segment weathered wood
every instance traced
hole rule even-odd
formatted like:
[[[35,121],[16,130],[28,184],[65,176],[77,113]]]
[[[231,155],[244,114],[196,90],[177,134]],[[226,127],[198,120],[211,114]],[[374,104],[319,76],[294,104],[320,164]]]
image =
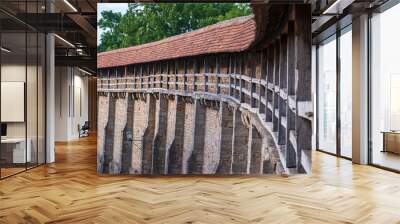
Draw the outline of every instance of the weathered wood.
[[[164,163],[164,173],[171,172],[177,173],[178,169],[187,174],[189,164],[189,173],[202,173],[206,168],[207,172],[214,172],[222,169],[221,164],[217,170],[214,162],[219,160],[214,157],[207,158],[204,165],[204,149],[214,152],[215,147],[208,147],[213,143],[209,140],[210,134],[204,134],[204,122],[198,122],[204,119],[210,128],[214,124],[215,110],[210,113],[212,117],[207,117],[208,110],[222,101],[237,104],[240,109],[236,112],[249,111],[252,115],[252,119],[263,119],[262,126],[271,134],[272,142],[280,146],[276,158],[283,163],[275,165],[275,161],[270,161],[266,159],[259,163],[261,171],[263,164],[267,164],[266,170],[303,171],[302,161],[311,161],[308,157],[311,141],[311,119],[313,114],[311,102],[310,46],[311,42],[311,35],[304,35],[304,30],[310,29],[309,24],[310,15],[306,15],[306,6],[293,5],[284,9],[290,12],[281,24],[276,24],[278,30],[274,32],[274,38],[260,40],[261,44],[265,49],[254,48],[234,53],[216,53],[166,60],[161,63],[157,62],[142,63],[132,66],[133,77],[129,77],[129,68],[125,67],[125,74],[121,67],[100,69],[100,76],[107,77],[98,79],[99,92],[106,94],[136,93],[137,97],[143,98],[153,94],[161,94],[171,98],[180,97],[187,102],[195,101],[196,107],[194,111],[196,121],[191,125],[192,118],[188,118],[190,132],[184,126],[185,133],[193,134],[197,139],[195,144],[195,138],[188,140],[182,153],[176,147],[176,141],[170,142],[167,151],[172,153],[170,158],[166,155]],[[253,166],[253,129],[247,139],[246,154],[237,140],[243,137],[233,130],[232,148],[233,152],[232,160],[220,158],[220,162],[225,160],[236,173],[250,173]],[[248,134],[249,121],[242,123],[242,117],[237,118],[235,113],[233,126],[246,129]],[[154,162],[158,156],[152,158],[154,172],[162,173],[162,169]],[[153,153],[157,152],[159,137],[158,132],[153,144]],[[170,163],[169,159],[185,165],[175,167]],[[243,115],[244,120],[249,119],[248,112]],[[205,135],[209,144],[204,147]],[[188,144],[193,145],[193,150],[186,148]],[[217,150],[224,150],[225,145],[221,146]],[[243,161],[245,156],[247,162],[245,167]],[[228,128],[220,133],[230,132]],[[258,131],[262,129],[258,123]],[[266,132],[260,131],[264,137]],[[191,153],[190,163],[187,161]],[[194,110],[189,106],[189,112]],[[222,168],[227,171],[227,165]],[[223,122],[220,129],[224,129]],[[147,172],[143,166],[143,173]],[[209,109],[200,109],[205,106]],[[307,157],[303,160],[301,156]]]
[[[265,114],[266,106],[265,108],[266,102],[264,105],[263,100],[264,98],[266,101],[266,89],[264,85],[263,86],[263,81],[265,81],[267,71],[266,70],[266,56],[265,51],[262,51],[260,54],[260,73],[259,92],[259,104],[258,102],[259,113],[263,114],[264,112]]]
[[[274,86],[278,86],[279,84],[280,61],[280,56],[281,52],[280,48],[280,44],[279,40],[273,45],[275,45],[274,64],[273,83]],[[272,115],[273,130],[274,132],[278,131],[279,119],[279,114],[276,113],[278,108],[279,102],[279,95],[274,89],[273,92],[273,99],[272,103],[273,111],[272,109],[273,117]]]
[[[287,39],[286,35],[282,35],[280,41],[280,48],[281,52],[280,57],[280,66],[279,81],[279,85],[280,91],[284,91],[286,89],[287,85],[287,71],[288,67],[287,60]],[[286,143],[286,129],[287,123],[286,125],[287,119],[286,120],[287,115],[286,106],[287,102],[286,101],[282,95],[285,95],[280,93],[278,93],[279,99],[278,103],[279,108],[278,137],[278,144],[283,145],[287,144]]]
[[[240,103],[244,103],[245,101],[245,92],[244,94],[243,90],[245,87],[245,82],[243,78],[242,80],[242,74],[245,74],[245,62],[244,55],[243,52],[240,56],[240,99],[239,97]]]
[[[184,86],[184,91],[188,91],[188,90],[187,81],[188,83],[187,76],[188,70],[187,61],[188,60],[184,59],[184,84],[183,82]]]
[[[311,101],[311,74],[310,76],[311,67],[311,9],[309,5],[297,5],[294,7],[295,19],[295,29],[296,57],[296,66],[298,71],[296,97],[297,102],[302,101]],[[302,156],[307,156],[310,161],[311,159],[311,144],[312,126],[310,121],[301,117],[297,116],[296,121],[297,152],[298,164],[298,169],[303,169],[301,164]]]
[[[251,91],[250,98],[250,104],[252,108],[255,108],[257,105],[257,99],[255,95],[256,91],[256,83],[253,82],[253,79],[256,78],[256,62],[255,64],[256,58],[256,53],[254,52],[253,51],[250,55],[250,60],[249,58],[250,66],[250,78],[251,76],[250,83],[250,93]]]
[[[216,72],[217,76],[216,89],[217,94],[220,94],[221,92],[220,87],[221,81],[221,77],[219,76],[220,72],[221,61],[220,56],[216,56]]]

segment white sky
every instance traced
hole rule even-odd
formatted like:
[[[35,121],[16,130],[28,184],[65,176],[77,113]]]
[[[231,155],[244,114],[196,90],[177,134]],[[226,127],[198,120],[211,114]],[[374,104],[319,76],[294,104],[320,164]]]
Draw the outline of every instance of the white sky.
[[[114,12],[120,12],[123,14],[127,11],[128,7],[128,3],[98,3],[97,8],[98,9],[97,14],[97,21],[98,23],[101,18],[101,12],[104,11],[110,10]],[[103,30],[98,27],[97,32],[97,44],[101,43],[100,42],[100,37],[104,30]]]

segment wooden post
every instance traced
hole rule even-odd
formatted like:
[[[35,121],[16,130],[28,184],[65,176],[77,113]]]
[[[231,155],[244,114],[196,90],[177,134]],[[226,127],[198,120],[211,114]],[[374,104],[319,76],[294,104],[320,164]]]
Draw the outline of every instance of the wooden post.
[[[216,87],[216,93],[219,94],[220,94],[220,85],[221,81],[220,72],[220,65],[221,61],[220,56],[216,56],[216,74],[217,78]]]
[[[170,79],[170,64],[168,60],[167,63],[167,90],[169,90],[169,89],[170,83],[169,85]]]
[[[178,59],[175,59],[174,67],[175,81],[174,79],[175,83],[175,90],[179,90],[178,83],[178,77],[179,67],[179,63]]]
[[[266,78],[264,78],[265,76],[265,55],[263,50],[261,53],[260,51],[260,80],[258,84],[259,86],[259,96],[258,101],[259,113],[261,114],[265,112],[265,105],[263,105],[262,100],[264,98],[265,94],[265,87],[262,83],[262,80]]]
[[[311,70],[311,39],[312,41],[311,32],[311,9],[309,5],[295,5],[295,31],[296,55],[295,55],[298,74],[297,80],[296,99],[297,105],[301,102],[311,102],[311,81],[312,77],[310,72]],[[302,117],[297,114],[296,121],[297,153],[299,169],[301,171],[305,168],[302,163],[302,159],[311,162],[312,126],[310,121]]]
[[[206,57],[204,57],[204,71],[205,75],[204,78],[205,76],[204,81],[204,92],[208,92],[208,72],[209,72],[208,68],[209,70],[208,66],[208,62]]]
[[[183,83],[184,87],[184,91],[186,92],[188,91],[187,82],[187,61],[188,60],[184,59],[184,75],[183,73],[184,77]]]
[[[232,55],[229,55],[229,61],[228,66],[227,73],[229,76],[229,95],[232,96],[233,96],[233,91],[232,86],[233,82],[232,73]]]
[[[279,117],[278,119],[279,114],[276,113],[276,109],[278,108],[278,101],[279,93],[276,92],[276,86],[279,86],[279,76],[280,62],[279,64],[280,58],[280,45],[278,40],[275,44],[274,64],[273,84],[273,93],[272,112],[273,116],[272,117],[273,127],[273,131],[278,131],[278,127]]]
[[[127,70],[128,66],[123,67],[125,68],[124,74],[125,80],[125,90],[127,87]]]
[[[246,82],[242,79],[242,75],[243,75],[245,70],[244,65],[244,56],[243,54],[239,57],[241,57],[240,70],[240,96],[239,100],[240,98],[240,103],[246,102],[245,101],[245,99],[244,94],[242,90],[245,83],[243,82]]]
[[[250,53],[250,58],[248,59],[250,63],[250,73],[251,71],[250,78],[250,104],[252,108],[255,108],[257,104],[256,103],[256,99],[254,95],[254,94],[256,91],[256,82],[255,84],[253,80],[256,76],[256,72],[255,57],[256,53],[255,52],[251,52],[253,53]]]
[[[141,89],[145,88],[144,87],[143,80],[144,82],[143,68],[143,64],[141,64],[140,67],[140,75],[141,79],[140,77],[141,83]]]
[[[198,58],[194,58],[193,61],[194,59],[193,64],[193,92],[196,92],[197,91],[197,87],[196,82],[197,82],[198,68],[197,70],[198,64]]]

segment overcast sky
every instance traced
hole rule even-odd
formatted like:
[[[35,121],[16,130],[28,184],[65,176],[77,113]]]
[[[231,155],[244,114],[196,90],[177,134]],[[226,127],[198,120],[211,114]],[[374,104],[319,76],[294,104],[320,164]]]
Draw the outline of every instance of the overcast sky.
[[[128,3],[98,3],[97,8],[97,20],[98,22],[101,18],[101,12],[103,11],[110,10],[114,12],[120,12],[123,14],[127,11],[128,7]],[[101,35],[104,31],[102,29],[98,28],[97,31],[97,44],[99,44]]]

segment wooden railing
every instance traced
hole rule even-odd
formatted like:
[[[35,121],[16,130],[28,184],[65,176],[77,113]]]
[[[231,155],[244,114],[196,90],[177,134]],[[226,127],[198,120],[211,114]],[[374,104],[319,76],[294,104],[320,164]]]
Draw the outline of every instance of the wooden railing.
[[[158,74],[145,76],[129,77],[98,78],[98,92],[113,93],[123,92],[126,93],[133,92],[158,93],[188,96],[213,100],[230,100],[253,112],[257,113],[262,121],[264,126],[272,135],[276,144],[279,148],[279,153],[284,166],[288,168],[296,166],[297,161],[288,159],[287,151],[287,147],[291,147],[291,151],[295,150],[295,154],[302,153],[297,151],[297,143],[299,140],[296,136],[295,126],[296,118],[301,117],[311,122],[313,115],[313,107],[311,101],[298,101],[295,95],[288,95],[286,88],[281,88],[273,83],[269,82],[265,79],[260,79],[238,74],[228,74],[205,73],[201,74]],[[311,159],[309,155],[302,155],[302,159]]]

